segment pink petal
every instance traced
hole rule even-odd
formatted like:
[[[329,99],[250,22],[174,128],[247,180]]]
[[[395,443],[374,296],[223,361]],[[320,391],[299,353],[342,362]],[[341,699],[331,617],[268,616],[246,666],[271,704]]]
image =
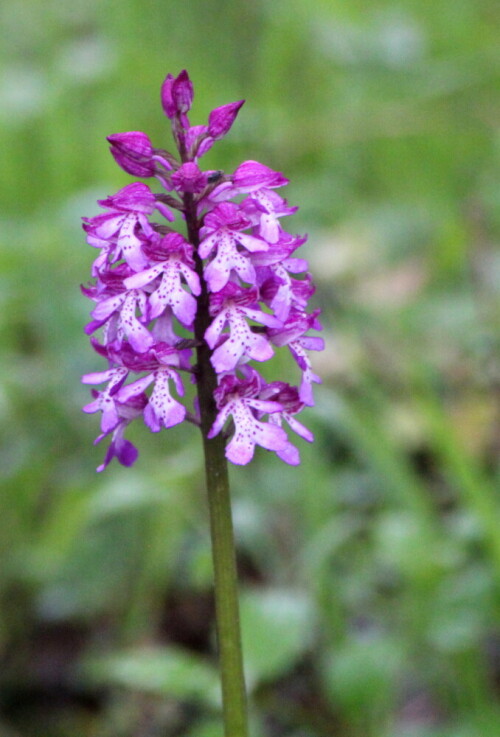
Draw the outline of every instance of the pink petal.
[[[249,437],[241,434],[238,434],[233,437],[226,447],[225,452],[226,458],[236,465],[245,465],[252,460],[254,453],[255,445]]]
[[[289,414],[285,414],[285,418],[292,430],[300,436],[309,442],[313,442],[314,436],[312,432],[301,423]]]
[[[165,262],[162,262],[157,265],[128,277],[124,280],[124,284],[128,290],[129,289],[141,288],[152,281],[157,277],[163,273],[165,266]]]
[[[241,101],[230,103],[217,108],[211,111],[209,118],[208,130],[209,134],[213,139],[217,140],[223,137],[230,129],[237,115],[239,110],[244,103],[244,100]]]
[[[272,425],[268,423],[264,423],[255,421],[253,426],[255,442],[267,449],[276,451],[283,450],[289,442],[285,431],[277,425]]]
[[[258,361],[265,361],[270,359],[275,354],[269,342],[264,336],[253,333],[253,339],[247,348],[248,357]]]
[[[250,235],[238,232],[239,233],[234,233],[234,238],[242,245],[248,250],[252,252],[259,251],[267,251],[270,245],[260,238],[255,237]]]
[[[300,464],[300,455],[298,450],[292,443],[288,443],[284,450],[280,451],[276,451],[277,456],[286,463],[290,465],[295,466]]]

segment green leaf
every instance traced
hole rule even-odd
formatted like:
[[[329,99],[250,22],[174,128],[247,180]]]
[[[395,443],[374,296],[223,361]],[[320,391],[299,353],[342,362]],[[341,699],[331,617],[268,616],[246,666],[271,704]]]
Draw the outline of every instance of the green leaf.
[[[241,619],[245,670],[249,687],[253,687],[263,681],[269,681],[288,671],[309,646],[314,630],[314,613],[310,602],[302,592],[289,590],[247,591],[241,598]]]
[[[385,635],[366,632],[359,634],[356,638],[345,642],[344,646],[328,654],[325,659],[324,679],[333,703],[341,704],[345,709],[354,714],[361,710],[365,712],[391,702],[395,692],[395,685],[404,655],[402,648],[396,640]]]
[[[90,681],[100,684],[121,686],[127,689],[161,695],[180,700],[191,700],[216,707],[220,704],[219,680],[216,668],[199,658],[175,648],[156,648],[152,647],[132,650],[109,656],[92,658],[86,664],[84,671]]]

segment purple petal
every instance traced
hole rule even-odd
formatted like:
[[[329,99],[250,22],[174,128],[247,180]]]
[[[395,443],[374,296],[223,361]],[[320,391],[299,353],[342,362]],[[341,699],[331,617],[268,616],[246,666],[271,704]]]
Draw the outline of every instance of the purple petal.
[[[98,398],[87,404],[82,407],[82,411],[86,413],[91,414],[96,412],[100,410],[100,403],[99,398]]]
[[[144,157],[151,157],[153,153],[152,145],[148,136],[142,132],[138,131],[129,131],[108,136],[107,139],[113,148],[129,156],[133,156],[140,159]]]
[[[134,445],[129,441],[127,439],[123,439],[119,446],[116,453],[118,461],[124,466],[129,467],[135,462],[138,456],[138,451]]]
[[[201,293],[201,285],[200,280],[196,272],[191,269],[184,264],[180,264],[180,270],[184,277],[192,293],[198,297]]]
[[[252,252],[257,251],[263,251],[268,250],[269,244],[260,238],[255,237],[250,235],[237,232],[239,233],[234,233],[235,239],[248,250]]]
[[[182,114],[188,112],[191,107],[194,93],[193,90],[193,85],[186,70],[182,70],[178,76],[173,82],[172,87],[172,97],[178,112]]]
[[[162,262],[150,268],[139,272],[125,279],[124,284],[127,289],[141,288],[152,281],[157,277],[163,273],[165,266],[165,262]]]
[[[288,440],[286,433],[283,429],[276,425],[265,423],[255,421],[253,426],[255,442],[269,450],[282,450],[286,447]]]
[[[172,90],[174,79],[172,75],[168,74],[164,81],[162,85],[161,92],[161,102],[165,113],[170,120],[175,116],[176,112],[176,105],[173,99]]]
[[[196,163],[191,161],[185,163],[172,175],[171,180],[173,185],[176,190],[182,192],[199,193],[207,186],[207,177],[205,173],[201,172]]]
[[[222,373],[225,371],[231,371],[236,365],[244,352],[244,346],[235,337],[230,337],[215,350],[210,360],[214,368],[217,373]]]
[[[199,246],[198,252],[201,258],[206,258],[217,244],[218,242],[218,236],[217,232],[213,232],[207,237],[202,240]]]
[[[92,310],[91,315],[97,320],[104,321],[123,304],[126,298],[126,292],[103,300]]]
[[[115,369],[109,369],[102,372],[95,372],[86,374],[81,377],[81,382],[85,384],[98,384],[102,383],[111,379],[115,372]]]
[[[218,292],[224,287],[229,279],[231,269],[225,262],[220,259],[216,259],[208,264],[205,268],[204,273],[204,277],[207,282],[211,292]]]
[[[313,442],[314,436],[312,432],[301,423],[289,414],[285,414],[285,418],[292,430],[300,436],[309,442]]]
[[[146,423],[150,428],[154,432],[158,431],[162,425],[167,428],[175,425],[183,421],[186,411],[184,407],[171,396],[169,386],[170,373],[162,369],[157,375],[154,388],[147,406],[144,411],[144,418]]]
[[[129,467],[137,460],[138,455],[138,451],[132,443],[121,436],[122,429],[118,428],[115,432],[115,435],[107,451],[103,463],[95,469],[99,472],[104,471],[114,457],[124,466]]]
[[[253,408],[257,409],[261,412],[270,413],[274,413],[282,411],[283,407],[279,402],[270,400],[270,401],[259,399],[252,399],[247,401]]]
[[[245,101],[241,99],[241,101],[230,103],[217,108],[211,111],[209,118],[208,132],[213,139],[217,140],[225,136],[230,129],[237,115],[239,110]]]
[[[182,324],[187,327],[192,326],[197,310],[197,303],[194,297],[179,286],[179,290],[176,290],[175,297],[173,300],[172,308],[175,315]]]
[[[315,336],[302,336],[299,340],[301,346],[309,350],[314,350],[319,351],[324,350],[325,344],[323,338]]]
[[[225,311],[221,311],[216,317],[211,324],[207,329],[204,336],[205,340],[211,349],[213,349],[223,329],[227,319]]]
[[[252,333],[253,339],[247,348],[248,356],[253,359],[259,361],[267,361],[275,354],[268,340],[262,335]]]
[[[282,460],[289,465],[296,466],[300,464],[300,455],[298,450],[293,444],[289,442],[284,449],[280,451],[276,451],[277,456]]]
[[[152,160],[153,150],[151,142],[147,135],[138,131],[133,131],[120,134],[116,134],[106,137],[111,144],[110,151],[118,165],[128,173],[134,176],[147,177],[152,177],[155,173],[155,166]]]
[[[132,346],[137,353],[144,353],[153,345],[154,339],[147,329],[140,323],[135,314],[136,302],[133,291],[126,299],[121,312],[121,317],[124,331],[129,339]]]
[[[151,384],[154,379],[154,374],[152,373],[120,388],[116,395],[116,399],[121,403],[124,403],[128,401],[132,398],[140,394]]]
[[[275,328],[279,328],[282,324],[280,320],[276,317],[268,313],[264,313],[263,311],[243,307],[242,309],[249,318],[261,323],[269,327]]]
[[[240,434],[233,437],[226,447],[225,452],[226,458],[236,465],[246,465],[252,460],[254,453],[255,445],[249,437],[245,435]]]
[[[210,439],[216,436],[222,429],[225,423],[231,412],[231,402],[219,411],[214,423],[207,436]]]
[[[280,187],[288,184],[288,179],[281,174],[256,161],[249,160],[242,163],[236,170],[233,176],[233,180],[234,186],[242,191],[251,191],[255,189],[275,187]]]

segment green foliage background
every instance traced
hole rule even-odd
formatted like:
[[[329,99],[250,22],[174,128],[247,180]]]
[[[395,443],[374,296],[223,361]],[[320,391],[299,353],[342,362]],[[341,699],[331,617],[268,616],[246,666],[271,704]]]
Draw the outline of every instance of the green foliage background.
[[[102,475],[94,474],[104,449],[92,447],[98,421],[80,412],[89,395],[78,377],[101,366],[82,332],[89,308],[79,291],[94,257],[80,230],[80,216],[97,213],[95,201],[130,182],[107,153],[106,134],[144,129],[158,146],[169,147],[170,135],[159,104],[159,87],[166,73],[188,68],[197,92],[191,121],[203,123],[210,108],[244,97],[247,101],[230,136],[206,156],[206,167],[233,170],[242,159],[255,158],[291,177],[287,198],[302,208],[287,227],[310,235],[304,250],[316,279],[328,346],[315,362],[325,381],[304,421],[317,433],[315,445],[301,448],[302,466],[294,470],[261,451],[250,468],[231,470],[239,547],[244,630],[254,736],[274,737],[496,737],[500,732],[498,453],[500,448],[499,285],[499,10],[495,0],[374,0],[255,0],[88,0],[78,3],[9,0],[1,6],[0,144],[2,149],[0,291],[2,305],[0,389],[2,492],[0,496],[0,733],[6,737],[92,737],[219,737],[219,698],[214,658],[210,555],[199,440],[192,426],[152,435],[136,427],[141,456],[133,470],[111,467]],[[275,372],[294,370],[278,358]]]

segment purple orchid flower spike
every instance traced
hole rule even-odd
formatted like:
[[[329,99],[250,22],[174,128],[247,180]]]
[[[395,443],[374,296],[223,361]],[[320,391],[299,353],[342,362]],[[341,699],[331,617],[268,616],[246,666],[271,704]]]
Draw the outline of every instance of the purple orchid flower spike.
[[[132,131],[107,136],[113,158],[126,173],[160,183],[164,190],[156,194],[147,184],[135,181],[99,202],[105,211],[83,221],[88,243],[99,252],[92,267],[92,283],[81,290],[94,303],[86,333],[93,336],[100,330],[102,343],[92,336],[92,346],[108,363],[107,369],[84,375],[83,383],[102,386],[92,390],[93,399],[83,411],[101,414],[101,432],[96,442],[111,438],[100,472],[115,458],[127,467],[137,460],[137,449],[123,436],[130,422],[141,418],[153,433],[188,420],[200,426],[208,439],[227,433],[226,458],[239,466],[251,461],[257,445],[274,453],[285,462],[296,466],[300,461],[299,450],[287,439],[289,430],[311,443],[313,434],[295,418],[307,406],[313,406],[313,384],[318,383],[308,352],[323,349],[323,340],[308,333],[320,329],[316,311],[306,312],[314,288],[306,261],[294,254],[307,238],[287,233],[284,220],[296,211],[276,190],[289,183],[284,175],[254,160],[243,161],[232,173],[201,169],[200,158],[230,132],[244,101],[229,102],[212,110],[205,125],[191,126],[188,116],[193,102],[193,85],[185,69],[176,76],[168,74],[161,87],[161,103],[172,129],[176,152],[155,148],[146,132]],[[297,387],[280,380],[266,383],[251,364],[269,361],[283,346],[288,348],[298,367],[299,383]],[[211,387],[209,422],[202,399],[194,416],[183,405],[185,373],[198,386],[201,397],[205,380]]]

